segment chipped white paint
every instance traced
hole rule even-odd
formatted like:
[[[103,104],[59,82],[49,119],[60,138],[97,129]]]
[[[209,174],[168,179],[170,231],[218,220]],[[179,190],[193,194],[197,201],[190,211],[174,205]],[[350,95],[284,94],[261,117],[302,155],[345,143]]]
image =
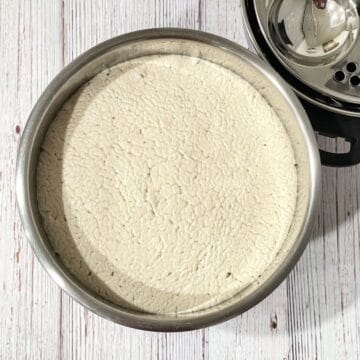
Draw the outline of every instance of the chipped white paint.
[[[172,334],[149,333],[128,329],[99,318],[74,302],[55,285],[38,263],[25,239],[16,210],[14,188],[14,173],[17,147],[22,130],[32,106],[46,85],[66,63],[91,46],[114,35],[142,28],[158,26],[178,26],[204,30],[216,33],[245,45],[239,0],[92,0],[1,0],[0,6],[0,269],[0,359],[207,359],[356,359],[360,357],[360,222],[359,209],[360,168],[340,169],[323,169],[323,201],[316,228],[310,243],[296,268],[276,291],[256,307],[243,315],[216,327],[188,333]],[[323,146],[342,149],[345,145],[339,141],[335,144],[325,141]]]

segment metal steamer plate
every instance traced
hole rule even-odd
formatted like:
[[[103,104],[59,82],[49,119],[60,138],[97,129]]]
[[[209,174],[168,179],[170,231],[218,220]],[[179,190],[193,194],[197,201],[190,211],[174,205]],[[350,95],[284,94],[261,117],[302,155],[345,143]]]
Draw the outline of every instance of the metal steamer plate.
[[[359,34],[360,28],[360,0],[253,0],[254,8],[260,29],[265,40],[278,60],[291,74],[305,85],[325,96],[352,104],[360,104],[360,38]]]

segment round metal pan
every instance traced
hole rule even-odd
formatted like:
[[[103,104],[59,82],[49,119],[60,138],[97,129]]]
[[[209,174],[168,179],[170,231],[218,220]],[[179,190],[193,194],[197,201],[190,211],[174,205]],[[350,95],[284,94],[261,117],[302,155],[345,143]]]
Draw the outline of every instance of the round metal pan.
[[[268,66],[258,58],[240,46],[223,38],[202,32],[179,29],[154,29],[141,31],[113,38],[87,51],[62,70],[43,93],[32,111],[23,134],[17,160],[16,189],[18,205],[26,236],[42,265],[59,286],[80,303],[97,314],[115,322],[135,328],[158,331],[179,331],[195,329],[215,324],[235,316],[247,310],[263,299],[281,283],[296,263],[308,242],[319,202],[320,186],[320,164],[318,150],[311,126],[304,110],[296,96],[287,84]],[[202,58],[224,66],[237,73],[255,86],[275,109],[283,123],[291,141],[298,166],[298,197],[294,219],[288,237],[273,264],[257,281],[233,298],[213,308],[187,315],[172,316],[151,314],[133,311],[111,303],[93,293],[77,280],[55,255],[50,243],[43,229],[37,205],[36,184],[36,174],[40,148],[47,130],[59,109],[74,91],[98,73],[121,62],[138,57],[156,54],[180,54]]]

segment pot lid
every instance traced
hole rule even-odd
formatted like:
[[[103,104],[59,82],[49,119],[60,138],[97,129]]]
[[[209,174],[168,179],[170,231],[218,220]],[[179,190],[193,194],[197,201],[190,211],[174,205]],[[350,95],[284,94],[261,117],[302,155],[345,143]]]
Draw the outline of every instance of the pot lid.
[[[351,104],[360,104],[360,0],[255,0],[246,2],[245,11],[248,11],[248,4],[252,3],[253,9],[256,19],[251,19],[247,13],[250,22],[255,20],[268,46],[281,64],[287,70],[299,81],[305,85],[301,90],[307,97],[311,97],[310,91],[306,91],[307,87],[324,96]]]

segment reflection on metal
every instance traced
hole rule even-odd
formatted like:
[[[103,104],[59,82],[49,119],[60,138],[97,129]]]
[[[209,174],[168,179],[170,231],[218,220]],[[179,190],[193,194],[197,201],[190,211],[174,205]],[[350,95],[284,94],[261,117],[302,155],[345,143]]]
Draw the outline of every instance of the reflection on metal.
[[[325,65],[343,58],[352,47],[357,38],[359,30],[359,17],[356,5],[354,0],[274,0],[269,13],[268,23],[270,38],[278,50],[285,56],[296,61],[297,63],[310,66],[319,65]]]

